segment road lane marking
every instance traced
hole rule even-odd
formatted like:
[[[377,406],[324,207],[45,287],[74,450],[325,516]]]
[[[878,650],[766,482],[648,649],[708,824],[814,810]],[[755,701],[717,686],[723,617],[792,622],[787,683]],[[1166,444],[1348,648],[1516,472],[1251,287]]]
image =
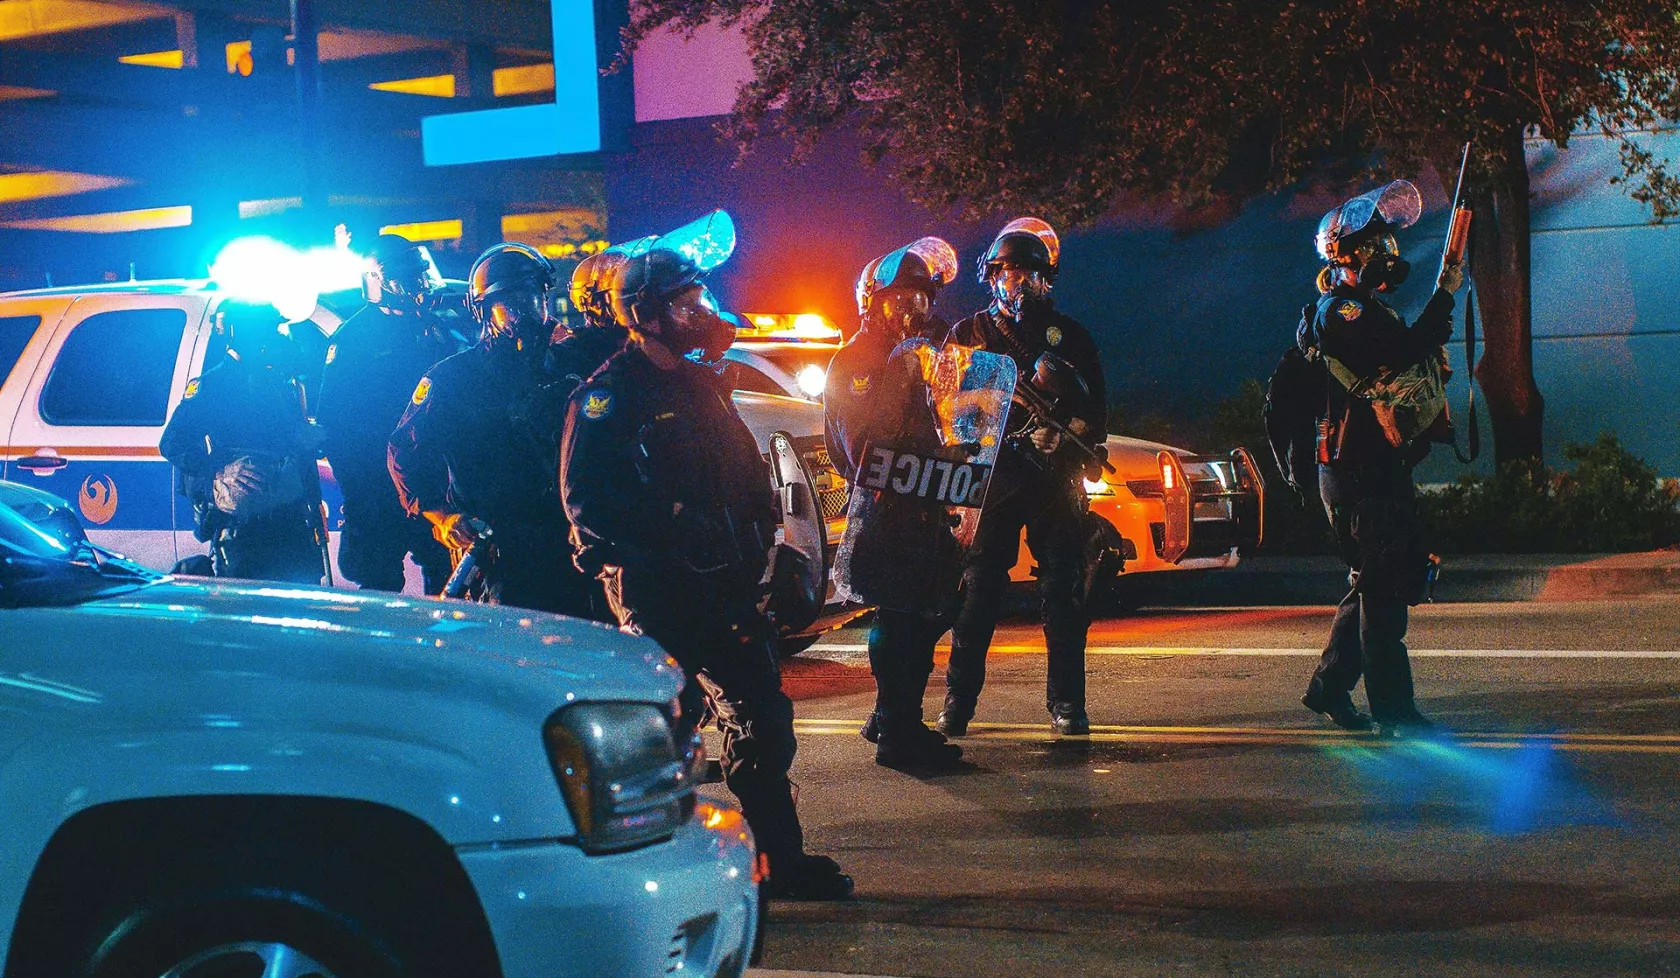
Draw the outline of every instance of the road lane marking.
[[[1429,742],[1484,749],[1518,749],[1538,743],[1564,751],[1669,754],[1680,754],[1680,735],[1660,734],[1532,733],[1493,731],[1448,732],[1435,737],[1394,739],[1329,727],[1309,728],[1094,725],[1088,737],[1058,737],[1043,724],[991,723],[971,723],[965,741],[1042,742],[1053,740],[1100,743],[1136,743],[1166,745],[1383,746]],[[850,719],[796,719],[796,732],[805,736],[857,736],[864,718]]]
[[[1680,659],[1680,650],[1487,649],[1410,649],[1410,657],[1418,658],[1646,659]],[[1088,646],[1086,655],[1134,656],[1321,657],[1323,648],[1197,647],[1159,646],[1104,646]],[[861,643],[820,643],[810,647],[805,654],[817,653],[850,656],[867,653],[868,645]],[[1041,644],[993,644],[989,654],[1026,655],[1044,655],[1046,650]],[[940,651],[949,651],[949,644],[939,646]]]

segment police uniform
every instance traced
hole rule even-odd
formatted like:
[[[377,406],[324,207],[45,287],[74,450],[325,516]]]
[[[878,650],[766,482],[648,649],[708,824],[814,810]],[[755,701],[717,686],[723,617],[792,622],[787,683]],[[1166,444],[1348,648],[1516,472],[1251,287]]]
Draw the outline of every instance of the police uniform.
[[[1085,717],[1085,641],[1090,621],[1084,580],[1088,505],[1080,473],[1086,458],[1064,443],[1047,459],[1019,439],[1011,439],[1000,456],[986,497],[985,510],[963,578],[963,600],[952,629],[952,651],[947,673],[946,716],[966,726],[984,683],[986,657],[1008,582],[1008,572],[1018,559],[1022,528],[1037,566],[1048,660],[1046,704],[1053,717]],[[1008,320],[989,308],[958,323],[950,333],[950,342],[1008,355],[1016,362],[1020,383],[1029,383],[1039,357],[1048,351],[1067,361],[1086,384],[1090,400],[1073,414],[1086,423],[1085,441],[1100,446],[1106,437],[1106,393],[1096,345],[1085,328],[1043,299],[1028,305],[1019,321]],[[1048,463],[1039,469],[1029,452]]]
[[[351,316],[335,333],[327,352],[316,418],[326,437],[326,453],[345,500],[338,564],[345,578],[372,590],[401,591],[404,585],[404,557],[411,553],[423,572],[425,592],[432,595],[441,592],[451,569],[447,550],[433,538],[426,521],[405,512],[387,469],[388,441],[418,382],[434,364],[459,351],[459,346],[410,315],[392,315],[370,304]]]
[[[578,547],[577,565],[602,577],[610,604],[622,627],[651,637],[676,659],[691,679],[682,693],[686,713],[698,717],[703,699],[710,699],[724,737],[723,765],[728,785],[740,800],[759,845],[775,866],[804,859],[802,837],[787,776],[796,749],[791,701],[781,689],[779,666],[759,603],[767,551],[774,541],[777,512],[766,465],[751,434],[709,370],[660,349],[650,352],[639,343],[629,345],[571,396],[560,453],[560,487]],[[675,362],[656,366],[650,355]]]
[[[485,523],[493,534],[494,557],[480,563],[484,578],[483,600],[586,618],[601,618],[595,582],[578,573],[568,560],[568,528],[555,486],[555,433],[558,425],[548,414],[553,399],[539,365],[508,351],[480,345],[442,361],[426,373],[410,396],[409,405],[389,442],[388,468],[405,510],[414,516],[429,511],[457,512]]]
[[[1401,586],[1408,569],[1398,565],[1415,552],[1418,535],[1412,467],[1429,452],[1428,441],[1396,448],[1386,436],[1369,400],[1352,394],[1327,377],[1319,471],[1321,496],[1343,557],[1350,567],[1351,589],[1339,605],[1327,646],[1308,692],[1309,706],[1346,700],[1364,672],[1373,718],[1380,723],[1415,717],[1412,677],[1404,639],[1408,623],[1408,601]],[[1399,371],[1435,355],[1452,334],[1453,296],[1439,287],[1416,322],[1409,328],[1399,314],[1369,290],[1342,283],[1320,298],[1311,321],[1303,321],[1298,339],[1302,352],[1336,359],[1357,377],[1370,377],[1383,368]]]
[[[319,584],[323,576],[317,452],[303,408],[301,387],[284,371],[251,365],[231,355],[190,382],[160,439],[159,452],[182,474],[182,491],[193,503],[198,538],[212,544],[212,563],[218,576]],[[296,498],[247,520],[237,520],[214,505],[212,482],[216,474],[230,463],[246,455],[289,468],[296,475],[291,490]]]

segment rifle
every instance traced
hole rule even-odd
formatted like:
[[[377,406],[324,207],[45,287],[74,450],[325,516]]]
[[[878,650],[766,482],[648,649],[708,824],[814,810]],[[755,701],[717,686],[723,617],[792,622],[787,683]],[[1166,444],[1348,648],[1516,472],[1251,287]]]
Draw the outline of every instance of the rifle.
[[[1113,474],[1117,470],[1108,462],[1106,448],[1091,445],[1061,420],[1059,404],[1068,395],[1066,378],[1074,369],[1065,360],[1050,353],[1045,353],[1037,360],[1033,377],[1015,386],[1014,395],[1025,404],[1031,414],[1025,429],[1037,426],[1048,427],[1093,462],[1099,463],[1106,472]],[[1060,394],[1046,395],[1039,385],[1052,391],[1063,390]],[[1083,389],[1083,381],[1074,374],[1074,384]]]

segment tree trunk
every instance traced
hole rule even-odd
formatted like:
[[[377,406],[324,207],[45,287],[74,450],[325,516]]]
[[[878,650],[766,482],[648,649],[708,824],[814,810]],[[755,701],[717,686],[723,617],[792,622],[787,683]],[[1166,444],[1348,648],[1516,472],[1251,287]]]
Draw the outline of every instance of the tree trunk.
[[[1496,464],[1542,457],[1542,423],[1544,404],[1533,373],[1529,178],[1520,127],[1508,133],[1496,151],[1494,179],[1475,193],[1470,264],[1475,283],[1484,347],[1475,375],[1481,386],[1491,422]]]

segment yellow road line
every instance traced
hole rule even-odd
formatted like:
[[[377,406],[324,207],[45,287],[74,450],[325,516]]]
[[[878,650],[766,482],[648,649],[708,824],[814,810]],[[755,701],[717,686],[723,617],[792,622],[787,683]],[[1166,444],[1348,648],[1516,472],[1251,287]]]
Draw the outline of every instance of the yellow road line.
[[[972,723],[966,741],[1041,742],[1054,739],[1096,743],[1136,743],[1174,745],[1216,745],[1333,746],[1338,744],[1364,746],[1433,743],[1480,749],[1515,749],[1532,744],[1546,744],[1554,749],[1581,752],[1680,754],[1680,735],[1632,735],[1577,733],[1465,732],[1421,740],[1380,738],[1372,734],[1333,729],[1244,727],[1093,725],[1090,736],[1060,739],[1043,724]],[[861,719],[805,719],[794,722],[798,733],[808,736],[857,736]]]

